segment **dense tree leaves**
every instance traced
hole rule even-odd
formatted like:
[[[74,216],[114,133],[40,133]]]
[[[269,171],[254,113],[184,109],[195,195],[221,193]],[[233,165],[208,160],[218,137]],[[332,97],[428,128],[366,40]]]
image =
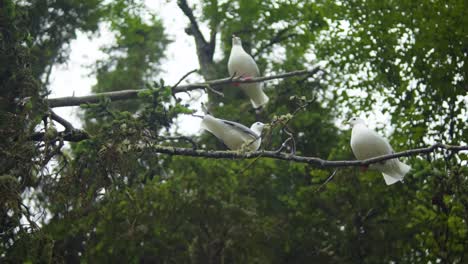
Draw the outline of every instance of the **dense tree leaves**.
[[[339,87],[337,99],[356,110],[389,111],[396,130],[396,137],[401,142],[408,138],[412,146],[422,145],[433,140],[450,142],[456,144],[463,138],[467,138],[466,83],[468,69],[467,62],[468,51],[466,45],[468,38],[463,26],[467,24],[467,8],[465,1],[431,1],[427,2],[385,1],[347,1],[330,5],[328,11],[334,29],[326,32],[317,46],[318,56],[330,59],[330,83]],[[377,101],[380,109],[374,107]]]
[[[27,212],[20,195],[28,187],[37,185],[37,172],[50,158],[52,149],[45,146],[43,151],[39,152],[34,143],[28,140],[35,127],[42,119],[41,113],[45,112],[44,104],[40,95],[43,91],[35,77],[31,66],[33,59],[29,48],[31,44],[27,31],[27,16],[23,9],[8,1],[0,3],[0,59],[1,63],[0,70],[0,197],[0,254],[4,254],[4,247],[12,244],[17,237],[27,233],[30,226],[20,224],[20,220]]]
[[[115,1],[106,7],[109,16],[110,28],[116,35],[116,39],[115,43],[101,49],[109,56],[107,58],[96,62],[95,69],[97,80],[97,84],[92,88],[93,92],[101,92],[116,91],[128,89],[143,89],[154,81],[159,69],[160,60],[164,57],[164,51],[169,41],[166,36],[160,20],[152,13],[146,12],[145,6],[141,3],[137,3],[125,1]],[[104,116],[94,115],[90,112],[86,112],[85,117],[86,125],[86,129],[91,132],[105,120]],[[121,109],[127,111],[135,111],[139,109],[140,102],[134,102],[129,101],[122,103],[115,103],[108,106],[113,109]]]
[[[34,76],[37,78],[43,78],[47,85],[51,69],[54,64],[58,64],[66,62],[68,55],[70,42],[75,39],[77,30],[81,30],[85,32],[93,32],[97,30],[99,21],[103,16],[104,6],[101,0],[88,0],[82,1],[78,0],[66,1],[33,0],[24,2],[18,1],[12,1],[25,12],[25,21],[30,40],[33,42],[31,46],[31,52],[36,61],[32,65]]]

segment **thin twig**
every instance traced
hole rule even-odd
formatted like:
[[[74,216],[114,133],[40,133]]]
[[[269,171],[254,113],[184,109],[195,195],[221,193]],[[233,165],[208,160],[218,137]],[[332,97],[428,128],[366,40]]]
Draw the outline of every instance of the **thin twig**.
[[[29,223],[32,230],[36,230],[38,229],[38,225],[31,219],[31,215],[29,207],[27,206],[22,202],[20,202],[20,206],[21,206],[25,209],[24,214],[25,217]]]
[[[207,88],[204,90],[208,90],[214,93],[215,94],[220,95],[218,96],[224,97],[224,93],[221,92],[214,89],[209,85],[208,85],[204,88]]]
[[[192,145],[192,149],[198,149],[198,144],[192,139],[188,137],[184,136],[160,136],[157,138],[164,140],[184,140],[188,142]]]
[[[248,169],[262,157],[261,155],[257,157],[254,160],[241,170],[238,174],[242,174]]]
[[[173,90],[185,79],[190,75],[198,71],[198,69],[195,69],[187,73],[179,79],[179,80],[176,84],[171,87],[171,90]]]
[[[62,153],[62,151],[61,150],[64,145],[64,142],[62,138],[58,138],[59,143],[57,144],[59,145],[55,145],[55,142],[51,145],[53,146],[51,151],[50,152],[46,151],[48,150],[47,146],[45,149],[46,154],[42,160],[41,161],[42,166],[44,166],[48,164],[51,159],[57,155]],[[55,141],[55,139],[53,140]]]
[[[278,153],[282,152],[282,150],[286,147],[288,142],[293,139],[291,138],[293,137],[290,137],[288,138],[283,142],[278,150],[275,151]]]
[[[296,145],[293,133],[289,130],[287,126],[284,126],[282,130],[283,131],[288,135],[292,142],[291,150],[291,154],[295,154],[296,152]]]
[[[335,175],[337,171],[336,168],[331,175],[315,190],[315,193],[319,192],[326,184],[332,180]]]
[[[293,29],[297,26],[298,23],[294,23],[293,25],[290,25],[278,31],[275,36],[271,38],[269,42],[261,46],[256,52],[252,54],[252,57],[255,58],[265,50],[268,48],[289,38],[298,36],[298,34],[294,33],[288,34],[284,36],[282,36],[290,30]]]
[[[280,118],[272,122],[272,125],[274,125],[278,122],[282,124],[281,130],[289,136],[289,138],[282,143],[281,147],[276,151],[278,152],[282,151],[285,146],[283,145],[286,143],[292,140],[292,144],[291,153],[295,155],[296,149],[296,145],[293,133],[292,133],[287,125],[296,115],[298,112],[304,109],[311,103],[315,101],[315,97],[311,100],[305,100],[303,104],[299,103],[298,104],[299,107],[292,113],[290,118],[283,122]]]

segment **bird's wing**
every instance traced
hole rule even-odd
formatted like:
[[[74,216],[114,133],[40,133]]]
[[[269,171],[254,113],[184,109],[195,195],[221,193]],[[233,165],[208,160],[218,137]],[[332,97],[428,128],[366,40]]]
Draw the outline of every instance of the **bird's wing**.
[[[220,119],[222,122],[228,125],[234,129],[238,131],[242,132],[254,138],[255,139],[259,138],[260,136],[255,132],[249,128],[239,123],[227,120],[221,119]]]
[[[249,64],[251,64],[251,66],[254,72],[255,72],[255,76],[252,77],[255,77],[260,76],[260,72],[258,66],[255,61],[252,57],[252,56],[246,53],[246,54],[248,57]]]
[[[374,140],[373,141],[375,145],[375,150],[378,155],[383,155],[392,154],[393,152],[393,150],[389,143],[387,139],[383,137],[375,131],[371,130],[371,132],[373,135],[370,140]]]
[[[238,76],[246,75],[243,77],[258,77],[260,74],[259,68],[253,58],[240,47],[235,47],[231,52],[228,62],[228,70],[230,75],[236,74]]]

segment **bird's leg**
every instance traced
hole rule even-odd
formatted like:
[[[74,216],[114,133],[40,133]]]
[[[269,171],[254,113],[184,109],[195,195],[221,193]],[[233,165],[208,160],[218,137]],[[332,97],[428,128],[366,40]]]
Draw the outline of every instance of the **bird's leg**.
[[[360,166],[361,173],[362,172],[364,172],[368,170],[368,165],[362,165],[364,166]]]
[[[250,76],[246,75],[248,76],[243,76],[242,75],[241,80],[252,80],[253,78],[254,77]]]
[[[251,76],[246,75],[248,76],[246,76],[243,75],[239,76],[239,79],[242,80],[251,80],[254,78]],[[241,86],[240,85],[240,83],[234,82],[233,85],[237,87]]]

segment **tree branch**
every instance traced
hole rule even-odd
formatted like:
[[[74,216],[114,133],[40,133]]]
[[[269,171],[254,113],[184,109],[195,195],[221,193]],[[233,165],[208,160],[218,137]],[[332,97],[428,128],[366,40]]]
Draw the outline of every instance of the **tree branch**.
[[[462,146],[455,146],[438,143],[425,148],[412,149],[392,154],[386,155],[364,160],[340,161],[331,161],[325,160],[315,157],[311,157],[299,156],[282,152],[272,151],[260,151],[243,153],[234,151],[221,151],[201,150],[197,150],[185,148],[180,148],[161,146],[154,146],[152,150],[156,153],[160,153],[172,155],[200,157],[219,159],[251,159],[259,157],[263,157],[289,161],[293,161],[303,163],[307,163],[317,167],[323,168],[352,167],[364,166],[395,158],[407,156],[414,156],[420,154],[429,153],[433,152],[437,149],[444,149],[455,152],[464,151],[468,150],[468,145]]]
[[[194,36],[196,40],[196,42],[200,42],[200,44],[204,45],[208,44],[200,30],[198,23],[193,14],[192,10],[188,5],[186,0],[179,0],[177,3],[179,7],[190,21],[190,27],[191,31],[187,33]]]
[[[254,58],[256,58],[267,49],[273,46],[274,45],[279,43],[290,38],[296,37],[300,35],[296,34],[292,33],[294,34],[289,34],[285,36],[276,38],[271,40],[271,41],[263,46],[262,46],[251,56]]]
[[[231,78],[231,77],[204,82],[184,85],[180,85],[174,88],[172,92],[174,93],[186,92],[199,89],[206,89],[207,86],[218,86],[231,83],[249,83],[267,81],[277,79],[282,79],[297,76],[303,76],[305,75],[310,76],[316,73],[320,70],[318,66],[310,70],[302,70],[284,73],[276,75],[267,76],[249,79],[243,79],[240,77]],[[78,106],[82,104],[93,103],[98,103],[101,98],[107,97],[113,101],[133,99],[137,98],[139,93],[146,90],[142,89],[136,89],[134,90],[125,90],[101,93],[97,94],[78,97],[73,96],[57,98],[52,98],[47,100],[50,108],[73,106]]]
[[[297,23],[293,25],[291,25],[283,29],[278,31],[276,35],[272,38],[271,38],[269,42],[265,44],[258,48],[255,53],[252,54],[252,57],[255,58],[260,54],[262,53],[268,48],[274,45],[290,38],[298,36],[298,34],[293,33],[285,35],[283,35],[293,28],[297,26]]]
[[[75,142],[83,141],[84,140],[89,139],[89,134],[86,132],[82,130],[76,129],[74,129],[70,131],[65,130],[65,131],[58,132],[57,135],[56,139],[62,138],[64,141]],[[46,139],[46,134],[43,132],[37,132],[33,134],[28,138],[32,141],[45,141]]]
[[[196,48],[200,66],[202,74],[205,79],[211,79],[213,75],[212,72],[213,61],[213,57],[215,49],[216,30],[211,28],[210,38],[210,42],[207,42],[202,33],[200,29],[197,21],[194,15],[192,9],[188,5],[186,0],[179,0],[177,3],[179,7],[185,15],[190,21],[190,26],[184,31],[189,35],[193,36],[195,40]]]
[[[62,125],[65,129],[65,131],[70,131],[74,130],[74,128],[72,124],[58,115],[53,111],[50,111],[51,117],[51,119],[57,122]]]
[[[160,136],[157,138],[164,140],[184,140],[188,142],[192,145],[192,149],[198,149],[198,145],[192,138],[185,136]]]
[[[414,156],[420,154],[431,153],[438,149],[443,149],[454,152],[468,151],[468,145],[457,146],[438,143],[428,147],[422,148],[412,149],[400,152],[376,157],[364,160],[356,160],[330,161],[315,157],[300,156],[290,153],[274,151],[264,151],[266,150],[251,152],[223,151],[204,150],[163,146],[158,145],[151,148],[155,153],[159,153],[171,155],[183,156],[200,157],[218,159],[250,159],[262,157],[310,164],[317,167],[323,168],[352,167],[365,166],[387,160],[401,157]],[[89,139],[89,135],[84,131],[76,129],[70,131],[65,131],[59,132],[57,137],[62,138],[66,141],[76,142]],[[45,133],[37,133],[31,135],[30,140],[37,141],[41,141],[45,140]]]
[[[180,78],[178,82],[175,85],[171,87],[171,90],[173,90],[178,87],[180,83],[190,75],[198,71],[198,69],[193,69],[195,70],[190,71]]]

